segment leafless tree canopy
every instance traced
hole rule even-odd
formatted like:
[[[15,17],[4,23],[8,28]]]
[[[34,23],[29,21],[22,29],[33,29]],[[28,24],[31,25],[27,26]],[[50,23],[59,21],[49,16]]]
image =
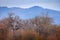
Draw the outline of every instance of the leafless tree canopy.
[[[12,14],[11,12],[8,17],[0,20],[0,40],[60,40],[60,26],[55,24],[54,23],[54,22],[53,18],[52,18],[47,15],[42,16],[44,15],[41,16],[37,16],[34,18],[23,20],[18,17],[20,16],[14,16],[13,12]]]

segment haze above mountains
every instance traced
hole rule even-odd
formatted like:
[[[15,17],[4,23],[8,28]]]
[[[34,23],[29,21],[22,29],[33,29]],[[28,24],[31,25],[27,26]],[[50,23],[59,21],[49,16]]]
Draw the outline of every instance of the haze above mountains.
[[[43,12],[44,14],[48,13],[48,15],[54,19],[56,23],[60,24],[58,23],[60,23],[60,11],[58,11],[50,9],[45,9],[41,7],[37,6],[33,6],[33,7],[25,9],[16,7],[9,8],[7,7],[0,7],[0,14],[1,18],[3,18],[9,15],[7,14],[10,13],[15,13],[15,15],[17,15],[22,19],[26,19],[33,18],[37,16],[40,16]]]

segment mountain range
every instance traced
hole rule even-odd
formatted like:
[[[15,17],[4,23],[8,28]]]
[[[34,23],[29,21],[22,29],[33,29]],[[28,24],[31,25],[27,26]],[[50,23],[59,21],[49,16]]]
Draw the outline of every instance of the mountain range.
[[[48,13],[48,15],[54,19],[56,23],[60,23],[60,17],[59,19],[60,15],[60,11],[53,10],[51,9],[47,9],[37,6],[32,6],[34,7],[24,9],[22,8],[14,7],[10,8],[6,7],[0,7],[0,17],[3,18],[9,15],[7,14],[10,13],[15,13],[16,16],[17,14],[20,18],[25,19],[34,18],[36,16],[40,16],[43,12],[44,14]]]

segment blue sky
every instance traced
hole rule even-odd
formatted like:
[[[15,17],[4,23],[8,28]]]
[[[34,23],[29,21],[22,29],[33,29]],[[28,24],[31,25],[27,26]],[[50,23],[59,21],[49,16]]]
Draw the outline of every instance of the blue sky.
[[[42,6],[40,7],[51,9],[60,11],[60,7],[59,3],[60,5],[60,0],[0,0],[0,7],[6,6],[7,7],[15,7],[28,8],[34,6]]]
[[[0,0],[0,7],[10,7],[8,8],[12,7],[16,7],[25,8],[29,8],[33,6],[39,6],[45,8],[51,9],[55,10],[60,11],[60,0]],[[60,16],[59,14],[58,19],[53,19],[56,20],[56,23],[60,23],[59,20],[60,20],[59,16],[60,18]],[[26,15],[24,14],[22,15],[20,16],[26,17],[24,16],[23,15]],[[58,16],[56,15],[57,16],[53,18],[55,18]],[[2,9],[1,11],[3,11]],[[1,15],[1,14],[0,13],[0,15]],[[5,15],[5,14],[4,13],[4,15]],[[34,14],[34,16],[35,16],[35,15]],[[32,16],[31,15],[31,17],[32,17]]]

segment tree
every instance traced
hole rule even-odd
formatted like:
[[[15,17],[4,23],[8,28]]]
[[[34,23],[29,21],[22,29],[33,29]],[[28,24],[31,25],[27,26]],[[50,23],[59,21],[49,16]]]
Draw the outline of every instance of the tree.
[[[0,24],[0,40],[7,40],[7,36],[8,30],[6,25],[1,23]]]
[[[60,40],[60,26],[57,26],[56,31],[56,35],[58,39],[59,40]]]

